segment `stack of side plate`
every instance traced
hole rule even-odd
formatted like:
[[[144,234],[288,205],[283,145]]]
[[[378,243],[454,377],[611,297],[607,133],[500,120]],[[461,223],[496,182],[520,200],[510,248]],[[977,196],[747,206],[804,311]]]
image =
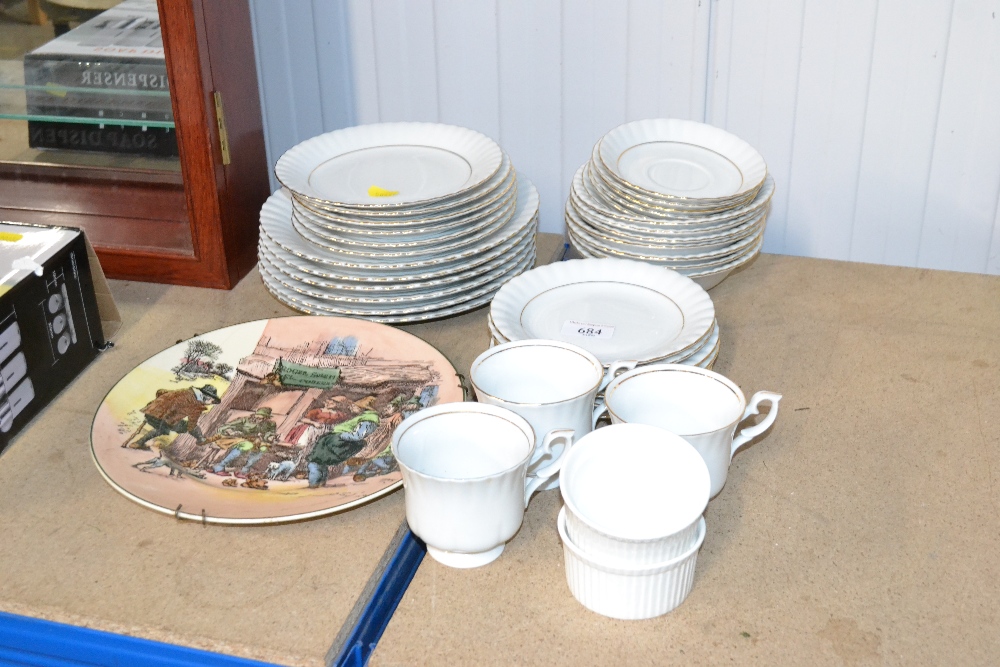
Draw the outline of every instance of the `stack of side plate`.
[[[692,280],[676,272],[637,261],[608,258],[568,260],[535,268],[511,280],[498,291],[491,304],[488,322],[493,345],[509,341],[539,338],[562,341],[580,346],[595,355],[606,367],[619,360],[636,360],[639,364],[660,363],[679,363],[711,368],[720,352],[719,329],[712,300],[705,290]]]
[[[429,123],[385,123],[348,128],[315,137],[292,148],[280,158],[274,170],[284,189],[273,194],[262,209],[258,257],[261,276],[267,289],[284,304],[306,313],[355,316],[386,323],[414,322],[458,314],[486,304],[503,283],[534,265],[539,195],[531,183],[516,173],[507,155],[488,137],[465,128]]]
[[[760,250],[774,184],[759,153],[738,137],[710,125],[678,119],[652,119],[630,123],[612,130],[596,144],[590,160],[576,172],[565,210],[568,237],[576,250],[585,257],[616,257],[639,260],[670,268],[693,279],[709,290],[734,270],[753,259]]]

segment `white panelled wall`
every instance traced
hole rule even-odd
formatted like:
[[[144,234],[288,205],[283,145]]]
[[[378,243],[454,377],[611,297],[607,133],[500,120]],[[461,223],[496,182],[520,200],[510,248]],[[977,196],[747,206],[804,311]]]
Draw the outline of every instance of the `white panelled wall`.
[[[356,124],[403,120],[436,121],[474,128],[497,140],[542,194],[542,231],[562,232],[562,210],[573,174],[603,134],[620,123],[654,116],[701,120],[729,130],[753,144],[763,155],[778,186],[765,238],[764,251],[828,258],[1000,274],[1000,0],[811,0],[251,0],[268,152],[272,163],[289,147],[316,134]]]

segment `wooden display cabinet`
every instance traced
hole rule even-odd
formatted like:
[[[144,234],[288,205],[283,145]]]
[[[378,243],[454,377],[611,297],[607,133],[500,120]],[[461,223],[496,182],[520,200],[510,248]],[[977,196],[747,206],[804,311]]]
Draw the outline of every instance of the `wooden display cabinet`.
[[[53,152],[35,151],[27,158],[0,160],[0,219],[85,228],[108,277],[124,279],[231,289],[255,264],[259,209],[268,195],[269,187],[248,0],[159,0],[158,7],[179,156],[170,168],[148,167],[140,160],[55,159]]]

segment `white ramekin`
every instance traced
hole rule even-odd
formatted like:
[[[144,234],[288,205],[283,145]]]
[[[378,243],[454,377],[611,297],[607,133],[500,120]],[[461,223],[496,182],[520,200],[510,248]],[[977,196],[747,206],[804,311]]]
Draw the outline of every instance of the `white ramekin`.
[[[693,584],[697,555],[706,533],[704,517],[697,522],[698,536],[694,545],[684,554],[653,566],[637,568],[624,568],[599,561],[581,551],[569,538],[566,532],[566,507],[560,511],[557,523],[563,544],[567,582],[573,596],[585,607],[599,614],[616,619],[633,620],[652,618],[668,613],[681,604],[689,594]]]
[[[629,568],[648,566],[666,561],[687,552],[697,538],[697,525],[708,503],[710,487],[709,471],[701,455],[681,437],[658,427],[642,424],[614,424],[586,434],[575,443],[561,472],[561,493],[567,509],[567,532],[572,541],[591,558]]]
[[[660,538],[648,540],[631,540],[608,535],[596,529],[574,513],[571,507],[565,504],[566,516],[566,531],[569,538],[580,550],[589,557],[624,568],[651,567],[687,553],[699,538],[699,525],[700,516],[678,532]]]

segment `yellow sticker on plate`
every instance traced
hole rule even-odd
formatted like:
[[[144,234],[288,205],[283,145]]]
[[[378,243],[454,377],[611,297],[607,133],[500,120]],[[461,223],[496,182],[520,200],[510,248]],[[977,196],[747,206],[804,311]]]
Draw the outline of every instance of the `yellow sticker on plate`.
[[[368,192],[369,196],[374,197],[389,197],[394,196],[399,194],[399,192],[385,189],[373,185],[369,187]]]
[[[0,232],[0,241],[13,242],[19,241],[23,238],[23,234],[8,232]]]

